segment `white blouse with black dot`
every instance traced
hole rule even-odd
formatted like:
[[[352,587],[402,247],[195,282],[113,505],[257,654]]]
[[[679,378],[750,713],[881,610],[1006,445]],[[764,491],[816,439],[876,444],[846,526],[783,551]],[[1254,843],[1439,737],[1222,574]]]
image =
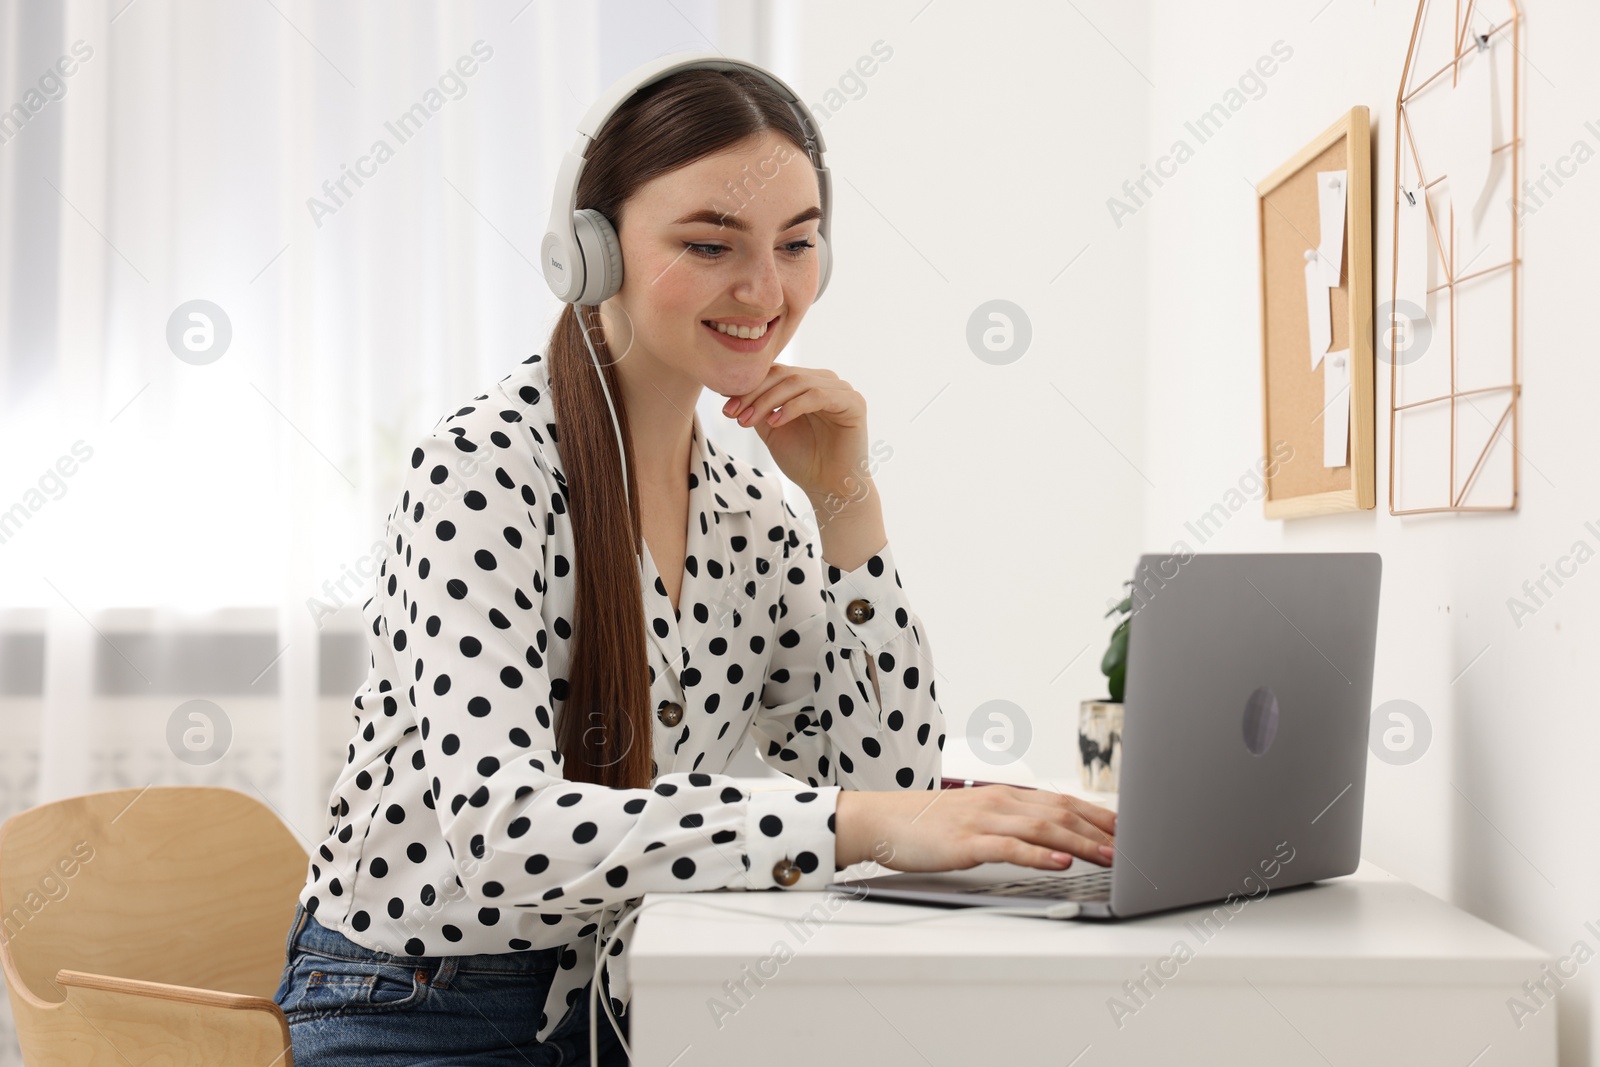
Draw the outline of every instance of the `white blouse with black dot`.
[[[543,1040],[587,990],[597,936],[609,935],[623,906],[650,891],[821,889],[835,876],[834,816],[838,790],[937,790],[946,722],[936,699],[929,637],[901,586],[888,545],[849,573],[826,564],[772,475],[716,449],[694,416],[688,535],[679,610],[674,609],[646,548],[640,562],[652,707],[653,786],[618,790],[564,779],[555,728],[566,698],[574,603],[574,541],[546,362],[537,354],[436,425],[412,454],[399,501],[387,521],[386,554],[363,612],[370,654],[370,675],[353,699],[356,728],[330,799],[331,828],[314,852],[300,900],[320,923],[375,951],[417,957],[564,948],[538,1029]],[[788,790],[750,790],[723,772],[748,731],[767,762],[796,780]],[[628,1001],[621,937],[607,966],[607,989],[619,1011]]]

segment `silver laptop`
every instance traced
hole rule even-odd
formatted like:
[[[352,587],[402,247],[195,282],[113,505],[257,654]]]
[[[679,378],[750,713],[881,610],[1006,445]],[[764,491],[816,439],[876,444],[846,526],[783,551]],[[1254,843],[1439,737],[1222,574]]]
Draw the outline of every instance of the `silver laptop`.
[[[1351,873],[1359,862],[1381,561],[1376,553],[1220,553],[1141,556],[1133,578],[1115,860],[1106,868],[1077,857],[1066,871],[1054,872],[1004,863],[986,863],[963,871],[894,874],[834,882],[828,889],[856,897],[949,906],[1027,908],[1058,917],[1120,919],[1236,897],[1250,897]]]

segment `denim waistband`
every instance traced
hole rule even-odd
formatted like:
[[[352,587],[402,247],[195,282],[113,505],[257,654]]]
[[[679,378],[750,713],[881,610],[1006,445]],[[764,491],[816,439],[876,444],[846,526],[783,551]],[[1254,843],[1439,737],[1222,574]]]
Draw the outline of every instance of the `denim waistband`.
[[[370,949],[351,940],[336,930],[316,920],[298,901],[286,943],[286,955],[292,955],[296,949],[339,958],[377,961],[437,969],[448,962],[450,972],[522,974],[534,974],[557,971],[563,947],[451,956],[421,956],[399,955]]]

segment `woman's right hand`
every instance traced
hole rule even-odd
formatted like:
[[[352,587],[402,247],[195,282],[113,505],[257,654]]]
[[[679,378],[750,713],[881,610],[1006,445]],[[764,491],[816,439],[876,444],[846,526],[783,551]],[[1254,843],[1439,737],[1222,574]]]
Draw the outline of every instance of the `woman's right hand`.
[[[934,791],[882,792],[840,790],[836,811],[836,865],[841,868],[869,858],[892,870],[925,872],[966,869],[986,862],[1005,862],[1053,871],[1067,868],[1075,855],[1105,867],[1112,863],[1116,814],[1109,809],[1053,791],[992,785]]]

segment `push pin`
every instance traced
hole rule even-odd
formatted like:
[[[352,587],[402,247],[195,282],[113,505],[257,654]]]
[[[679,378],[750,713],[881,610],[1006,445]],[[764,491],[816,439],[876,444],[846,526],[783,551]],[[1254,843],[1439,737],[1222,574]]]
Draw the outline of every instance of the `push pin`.
[[[1410,190],[1406,189],[1402,185],[1401,192],[1405,195],[1411,206],[1415,206],[1417,202],[1415,195]]]
[[[1476,40],[1477,46],[1480,52],[1487,50],[1489,46],[1489,42],[1490,38],[1488,34],[1483,34],[1479,35],[1474,35]]]
[[[1317,251],[1314,249],[1307,249],[1304,253],[1304,257],[1307,262],[1314,262],[1317,258]]]

